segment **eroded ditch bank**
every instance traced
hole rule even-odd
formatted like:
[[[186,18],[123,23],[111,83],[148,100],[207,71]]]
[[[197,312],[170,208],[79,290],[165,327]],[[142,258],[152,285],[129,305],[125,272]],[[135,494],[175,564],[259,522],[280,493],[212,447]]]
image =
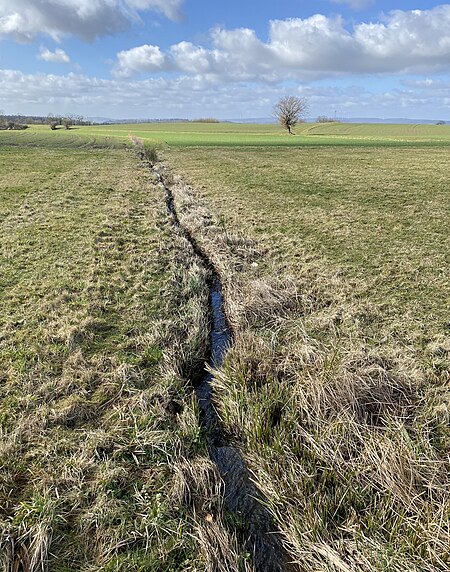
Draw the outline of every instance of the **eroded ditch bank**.
[[[192,379],[198,380],[193,385],[201,413],[201,419],[207,441],[210,458],[215,464],[224,484],[224,500],[226,508],[233,513],[243,522],[245,532],[241,540],[252,557],[255,568],[258,572],[290,572],[297,569],[291,563],[271,514],[264,505],[263,496],[251,481],[249,472],[240,451],[228,443],[214,405],[211,383],[213,374],[209,371],[222,365],[227,351],[233,342],[233,335],[225,314],[221,277],[210,259],[186,227],[181,222],[177,212],[171,180],[162,169],[150,165],[151,170],[165,194],[167,209],[173,225],[187,240],[208,275],[210,327],[210,344],[208,360],[208,367],[198,372],[193,372]]]

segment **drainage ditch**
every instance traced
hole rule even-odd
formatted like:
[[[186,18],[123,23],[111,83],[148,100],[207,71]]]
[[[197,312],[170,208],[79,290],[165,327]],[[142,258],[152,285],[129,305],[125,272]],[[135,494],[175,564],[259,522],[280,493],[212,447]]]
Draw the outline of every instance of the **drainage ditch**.
[[[244,460],[238,449],[229,445],[225,437],[219,417],[214,406],[211,382],[213,375],[205,369],[197,378],[202,380],[194,386],[195,391],[201,413],[201,420],[206,435],[210,458],[215,464],[224,483],[224,501],[227,509],[238,516],[244,524],[246,532],[244,540],[247,551],[251,554],[255,569],[259,572],[292,572],[296,569],[291,563],[271,515],[262,502],[263,496],[252,482]],[[211,317],[210,346],[208,364],[211,368],[217,368],[221,366],[227,351],[233,340],[232,333],[225,315],[221,279],[212,262],[188,230],[179,220],[171,187],[162,174],[154,166],[152,171],[165,192],[167,209],[173,224],[184,236],[209,274],[209,309]]]

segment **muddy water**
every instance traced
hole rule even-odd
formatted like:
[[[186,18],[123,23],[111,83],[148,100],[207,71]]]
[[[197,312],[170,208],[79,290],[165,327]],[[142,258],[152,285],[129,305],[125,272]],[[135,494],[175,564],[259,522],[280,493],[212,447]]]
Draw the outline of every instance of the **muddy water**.
[[[210,348],[209,366],[212,368],[217,368],[221,366],[227,351],[232,342],[231,330],[228,324],[224,311],[222,288],[221,282],[214,272],[210,281],[209,301],[211,317]],[[213,396],[211,382],[213,375],[205,371],[202,381],[194,387],[200,409],[202,413],[202,421],[205,428],[211,456],[214,448],[219,447],[224,445],[223,433],[220,426],[220,422],[212,400]]]
[[[214,406],[211,382],[213,375],[205,369],[203,376],[194,376],[203,380],[194,387],[202,417],[203,426],[206,433],[210,458],[215,464],[224,482],[225,494],[224,501],[228,510],[238,515],[246,527],[246,534],[243,540],[252,557],[253,563],[257,572],[294,572],[297,568],[289,563],[289,559],[271,515],[262,503],[263,497],[252,482],[244,460],[239,450],[227,443],[217,412]],[[180,223],[171,189],[162,176],[155,168],[154,172],[165,190],[167,208],[174,224],[189,242],[209,274],[209,308],[211,316],[210,348],[209,363],[210,368],[219,368],[223,363],[226,354],[233,341],[232,333],[225,315],[221,280],[211,261],[185,227]]]

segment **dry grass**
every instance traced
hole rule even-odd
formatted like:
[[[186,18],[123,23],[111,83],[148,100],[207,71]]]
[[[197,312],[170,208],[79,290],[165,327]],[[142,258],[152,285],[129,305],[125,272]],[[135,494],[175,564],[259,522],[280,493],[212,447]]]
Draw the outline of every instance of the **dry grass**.
[[[240,553],[232,532],[228,532],[220,499],[220,480],[206,459],[206,449],[189,380],[192,369],[203,362],[207,338],[205,271],[199,266],[187,242],[170,227],[165,210],[164,197],[144,165],[130,151],[92,148],[56,149],[49,144],[45,147],[0,148],[3,167],[0,177],[0,279],[2,294],[0,317],[0,560],[5,572],[111,571],[242,570]]]
[[[413,154],[408,176],[393,169],[395,161],[379,149],[372,158],[366,154],[365,178],[350,170],[351,161],[340,150],[324,149],[314,163],[313,151],[286,151],[283,161],[267,152],[193,149],[172,151],[178,170],[197,184],[197,193],[175,177],[173,190],[180,218],[215,263],[223,279],[229,320],[234,328],[235,344],[214,380],[217,407],[230,438],[243,450],[258,488],[264,492],[299,571],[418,572],[446,571],[449,567],[449,433],[450,401],[448,393],[450,346],[443,322],[446,311],[442,301],[449,289],[443,262],[446,250],[441,242],[446,224],[443,212],[446,196],[442,187],[444,158],[438,149],[433,156]],[[413,273],[423,268],[428,286],[428,298],[422,280],[414,291],[403,268]],[[409,210],[421,219],[414,233],[400,231],[408,226]],[[300,170],[294,166],[292,155],[309,154],[309,164],[303,156]],[[327,194],[311,206],[309,196],[318,190]],[[386,195],[380,173],[390,181],[391,191]],[[422,203],[428,204],[427,217],[418,215]],[[341,194],[346,194],[346,208],[340,207]],[[319,220],[321,241],[313,230]]]

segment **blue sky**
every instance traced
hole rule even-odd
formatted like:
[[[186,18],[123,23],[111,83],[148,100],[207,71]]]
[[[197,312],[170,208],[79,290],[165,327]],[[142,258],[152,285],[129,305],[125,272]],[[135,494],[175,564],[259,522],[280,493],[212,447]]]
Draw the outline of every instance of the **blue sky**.
[[[285,93],[309,97],[311,119],[320,114],[348,117],[397,117],[450,119],[450,5],[427,1],[301,0],[207,2],[202,0],[2,0],[0,6],[0,109],[7,113],[39,114],[68,113],[117,118],[198,117],[241,118],[270,116],[274,103]]]

